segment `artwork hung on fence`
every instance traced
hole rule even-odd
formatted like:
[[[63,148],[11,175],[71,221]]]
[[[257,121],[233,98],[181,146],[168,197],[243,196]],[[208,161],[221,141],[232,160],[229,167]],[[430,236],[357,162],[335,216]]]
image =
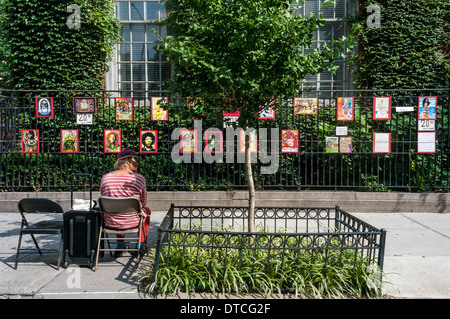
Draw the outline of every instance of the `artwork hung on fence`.
[[[36,117],[53,117],[53,98],[51,97],[37,97],[35,98],[36,110]]]
[[[339,137],[326,137],[326,153],[338,153],[339,151]]]
[[[129,121],[133,120],[133,98],[123,97],[116,97],[115,100],[115,116],[116,120],[125,120]]]
[[[188,110],[193,110],[194,114],[198,115],[196,116],[204,115],[204,100],[200,97],[188,97],[187,100],[187,106]],[[193,119],[197,119],[198,118],[194,116]]]
[[[391,118],[391,97],[373,97],[373,119],[376,120],[390,120]]]
[[[119,153],[121,150],[121,130],[104,130],[104,152],[107,153]]]
[[[274,110],[275,99],[273,98],[271,98],[269,102],[259,113],[259,119],[275,119],[275,108]]]
[[[352,137],[340,137],[339,140],[339,152],[342,153],[352,153]]]
[[[294,115],[317,115],[318,113],[318,98],[294,97]]]
[[[418,150],[417,148],[418,153],[436,153],[436,132],[417,132]]]
[[[281,152],[284,153],[298,153],[299,151],[299,130],[282,130],[281,137]]]
[[[63,153],[78,153],[79,151],[79,131],[76,129],[61,129],[60,132],[61,143],[60,150]]]
[[[21,149],[22,153],[39,153],[39,130],[37,129],[31,129],[29,130],[21,130]]]
[[[337,100],[337,120],[340,121],[350,121],[354,120],[354,98],[352,97],[338,97]]]
[[[418,119],[421,120],[436,120],[436,115],[437,97],[435,96],[420,96],[418,99]]]
[[[222,153],[223,151],[223,136],[222,131],[206,131],[204,135],[205,145],[205,152],[208,153]]]
[[[181,131],[180,129],[180,138],[181,152],[184,153],[193,153],[197,152],[197,130],[182,129]]]
[[[391,133],[373,133],[373,153],[390,153],[391,151]]]
[[[96,114],[97,112],[97,101],[95,97],[74,97],[73,100],[73,113],[76,114]]]
[[[151,100],[151,120],[160,121],[168,121],[168,112],[167,108],[168,102],[168,97],[152,97]]]
[[[158,148],[158,132],[155,130],[141,130],[140,133],[140,152],[143,153],[156,153]]]
[[[257,151],[257,131],[254,129],[249,129],[250,143],[249,151],[252,153],[256,153]],[[245,153],[245,131],[241,129],[240,132],[240,145],[239,143],[240,151],[241,153]]]

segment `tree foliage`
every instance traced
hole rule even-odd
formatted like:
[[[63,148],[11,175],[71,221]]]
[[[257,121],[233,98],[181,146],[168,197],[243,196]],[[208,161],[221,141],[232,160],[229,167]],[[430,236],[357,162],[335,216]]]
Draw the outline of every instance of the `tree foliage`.
[[[440,88],[449,86],[450,62],[450,0],[365,0],[360,2],[360,11],[358,16],[353,18],[352,33],[358,38],[359,51],[352,59],[356,68],[355,81],[357,88],[366,89]],[[367,9],[368,5],[380,5],[381,28],[371,28],[367,26],[366,21],[368,17]]]
[[[2,47],[5,70],[2,87],[13,89],[100,89],[104,88],[104,76],[107,66],[107,60],[112,57],[112,50],[119,37],[120,24],[114,15],[114,9],[115,1],[111,0],[90,1],[84,0],[0,0],[0,47]],[[70,27],[67,22],[71,22],[75,12],[67,9],[70,4],[80,6],[80,28]]]

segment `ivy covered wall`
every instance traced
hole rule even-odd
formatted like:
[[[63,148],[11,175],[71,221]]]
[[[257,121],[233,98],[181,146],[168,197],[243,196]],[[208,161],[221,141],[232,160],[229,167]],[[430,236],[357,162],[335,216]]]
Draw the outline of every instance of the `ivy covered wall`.
[[[433,88],[449,87],[450,61],[450,0],[359,0],[359,14],[352,18],[353,23],[352,32],[358,39],[358,50],[352,58],[354,73],[355,87],[360,89]],[[380,11],[380,28],[368,27],[367,20],[372,20],[374,11],[368,13],[366,8],[370,5],[379,5]]]
[[[113,48],[119,37],[120,24],[114,15],[115,0],[99,0],[95,1],[81,0],[0,0],[0,48],[0,53],[3,63],[0,69],[2,79],[1,88],[18,89],[86,89],[104,89],[104,74],[107,67],[107,62],[111,57]],[[67,9],[71,4],[80,7],[78,12],[74,9]]]

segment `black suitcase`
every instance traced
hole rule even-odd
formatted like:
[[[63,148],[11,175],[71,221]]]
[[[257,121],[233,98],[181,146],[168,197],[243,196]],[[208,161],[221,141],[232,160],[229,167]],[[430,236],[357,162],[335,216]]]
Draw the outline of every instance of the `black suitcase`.
[[[63,236],[64,240],[64,265],[66,268],[71,264],[76,264],[80,266],[87,266],[92,268],[94,266],[98,241],[100,226],[100,214],[97,205],[96,205],[88,210],[73,210],[73,197],[74,177],[83,177],[84,179],[89,178],[90,196],[90,203],[92,203],[92,174],[87,174],[80,173],[71,175],[71,209],[63,214],[64,230]]]

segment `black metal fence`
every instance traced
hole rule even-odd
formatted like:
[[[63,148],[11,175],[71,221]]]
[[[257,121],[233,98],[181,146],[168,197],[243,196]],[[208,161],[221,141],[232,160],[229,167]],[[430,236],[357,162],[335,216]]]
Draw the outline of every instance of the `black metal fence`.
[[[449,123],[450,89],[364,91],[321,91],[303,92],[302,97],[318,97],[318,115],[298,115],[293,113],[293,98],[276,108],[275,119],[260,120],[258,129],[265,128],[269,129],[269,155],[274,141],[270,134],[270,129],[278,129],[278,152],[281,146],[281,130],[299,130],[298,153],[278,153],[276,163],[264,163],[257,158],[254,167],[256,187],[260,189],[316,189],[374,191],[449,191],[449,181],[450,127]],[[179,137],[172,138],[172,134],[176,128],[194,129],[193,120],[182,120],[169,109],[168,121],[152,121],[150,97],[164,95],[160,92],[74,91],[0,91],[0,191],[37,191],[70,190],[70,173],[88,172],[93,174],[94,189],[98,189],[101,176],[112,169],[117,154],[105,153],[104,130],[121,130],[121,146],[139,150],[141,130],[157,130],[157,153],[140,153],[140,172],[146,177],[149,190],[217,190],[242,188],[246,186],[244,163],[228,162],[228,157],[239,153],[239,141],[237,137],[231,151],[223,141],[223,156],[221,161],[208,163],[201,158],[198,162],[193,154],[191,163],[174,161],[170,153],[179,142]],[[77,117],[74,113],[72,97],[96,97],[97,106],[90,125],[77,123]],[[419,97],[433,97],[437,99],[435,120],[418,122]],[[115,97],[134,96],[132,120],[115,119]],[[374,116],[373,97],[391,96],[390,119],[376,120]],[[61,130],[78,130],[79,147],[76,153],[62,153]],[[337,97],[354,97],[353,120],[343,121],[337,119]],[[39,153],[23,153],[22,130],[39,130]],[[339,147],[330,149],[332,153],[327,151],[327,137],[340,137],[351,137],[351,153],[340,152]],[[53,97],[53,115],[45,117],[37,116],[35,97]],[[389,153],[374,153],[374,133],[389,133]],[[222,131],[224,140],[226,135],[223,124],[220,120],[203,120],[201,130],[214,127]],[[270,174],[263,174],[261,168],[276,164],[276,170]],[[204,136],[200,135],[199,152],[204,154]],[[337,127],[343,128],[344,133],[337,133]],[[419,147],[427,152],[421,153]],[[169,97],[169,102],[176,101]]]
[[[251,268],[250,273],[271,273],[282,281],[294,272],[301,272],[304,279],[310,278],[317,272],[326,277],[329,269],[346,269],[352,272],[370,272],[371,266],[377,269],[375,281],[380,279],[383,267],[386,233],[385,229],[378,229],[346,212],[339,208],[301,207],[278,208],[272,207],[257,207],[255,213],[255,223],[259,231],[255,233],[247,233],[248,207],[236,207],[176,206],[172,205],[158,230],[155,258],[153,269],[153,280],[158,280],[157,275],[160,268],[166,274],[169,268],[175,272],[181,272],[191,264],[198,265],[206,259],[206,267],[212,267],[211,263],[218,263],[223,267],[216,267],[224,273],[215,274],[223,278],[228,265],[240,271],[243,267]],[[292,282],[286,279],[287,290]]]

